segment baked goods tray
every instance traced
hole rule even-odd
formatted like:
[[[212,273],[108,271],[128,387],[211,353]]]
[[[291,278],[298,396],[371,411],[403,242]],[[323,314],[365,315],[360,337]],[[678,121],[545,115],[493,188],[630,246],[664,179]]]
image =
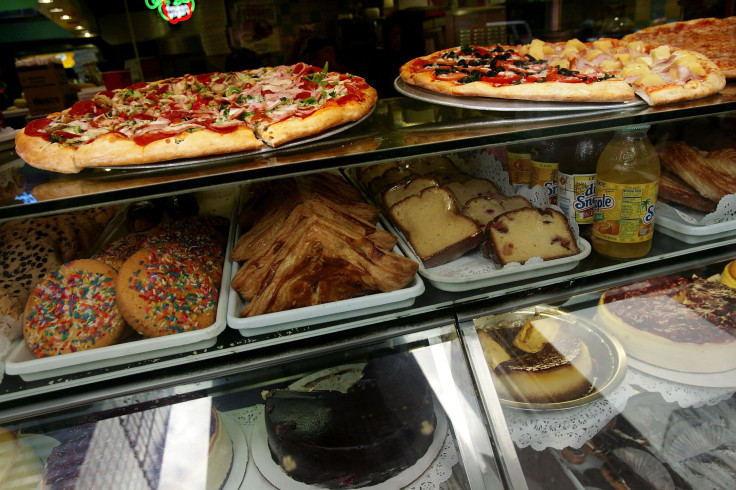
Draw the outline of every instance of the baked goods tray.
[[[203,329],[154,338],[143,338],[138,336],[123,343],[79,352],[43,358],[36,358],[22,339],[11,349],[5,364],[5,373],[12,375],[19,375],[24,381],[32,381],[50,378],[144,360],[203,349],[213,346],[217,342],[217,337],[226,327],[226,318],[230,277],[230,268],[224,263],[215,321],[211,326]],[[226,253],[228,257],[233,241],[235,214],[239,192],[238,187],[224,190],[205,191],[197,194],[201,214],[211,214],[226,217],[230,220]]]
[[[713,223],[700,224],[707,213],[691,210],[684,210],[676,206],[657,202],[657,214],[655,220],[655,230],[677,239],[686,243],[695,244],[724,238],[736,235],[736,219],[732,219]],[[736,201],[736,195],[732,195],[727,198]],[[720,208],[716,213],[721,213]]]
[[[473,251],[447,263],[431,268],[425,267],[401,231],[397,230],[382,214],[381,219],[387,229],[399,237],[398,243],[407,256],[415,260],[420,264],[418,272],[435,287],[443,291],[458,292],[476,289],[563,272],[574,268],[591,253],[591,244],[582,238],[578,238],[577,242],[580,252],[573,256],[544,261],[538,258],[534,258],[524,264],[509,264],[503,267],[486,257],[479,251]]]
[[[287,331],[293,328],[314,325],[320,323],[343,320],[365,315],[371,315],[381,312],[406,308],[412,305],[417,297],[421,295],[425,289],[424,283],[419,276],[415,275],[412,281],[403,289],[391,292],[372,294],[340,301],[243,318],[238,316],[247,303],[240,296],[236,291],[230,288],[227,316],[227,322],[230,327],[237,330],[245,337]],[[239,268],[239,264],[233,260],[229,266],[231,271],[230,277],[234,277]],[[394,253],[403,254],[398,247],[394,247]],[[240,237],[239,226],[236,226],[236,237]]]

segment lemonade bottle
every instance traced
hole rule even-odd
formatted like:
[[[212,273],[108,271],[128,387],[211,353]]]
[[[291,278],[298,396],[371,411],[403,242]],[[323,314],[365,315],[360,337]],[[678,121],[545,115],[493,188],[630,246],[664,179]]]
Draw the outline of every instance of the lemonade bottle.
[[[592,242],[594,249],[600,254],[611,258],[624,259],[644,257],[651,250],[654,222],[654,211],[657,197],[660,174],[660,164],[657,152],[647,137],[648,125],[639,125],[618,130],[600,155],[596,170],[595,195],[595,207]]]

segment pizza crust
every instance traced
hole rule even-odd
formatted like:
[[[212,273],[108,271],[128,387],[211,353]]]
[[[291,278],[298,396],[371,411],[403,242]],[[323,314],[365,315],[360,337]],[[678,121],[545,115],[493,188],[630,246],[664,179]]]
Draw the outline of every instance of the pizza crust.
[[[186,158],[194,158],[203,156],[260,149],[263,145],[249,128],[242,127],[233,132],[227,133],[220,133],[205,129],[173,135],[167,138],[157,140],[149,144],[141,145],[117,133],[109,133],[87,144],[80,146],[77,152],[76,164],[78,168],[91,167],[101,167],[144,164]]]
[[[16,153],[26,162],[43,162],[43,168],[49,170],[61,173],[75,173],[79,171],[75,164],[76,148],[52,143],[40,137],[26,135],[22,129],[16,133],[15,140]]]
[[[321,108],[314,113],[304,118],[291,118],[269,125],[261,130],[257,130],[257,136],[270,146],[276,147],[301,138],[321,133],[331,128],[355,121],[368,114],[377,101],[378,97],[376,90],[370,87],[361,90],[362,100],[352,100],[345,104],[341,105],[334,103]]]

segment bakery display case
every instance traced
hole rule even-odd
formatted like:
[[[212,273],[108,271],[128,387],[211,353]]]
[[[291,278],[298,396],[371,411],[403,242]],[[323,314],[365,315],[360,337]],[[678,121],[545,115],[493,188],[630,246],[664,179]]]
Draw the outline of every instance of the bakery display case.
[[[709,372],[687,371],[687,353],[682,366],[656,366],[607,326],[598,311],[603,293],[623,288],[638,291],[657,278],[700,278],[713,282],[736,257],[736,229],[729,195],[713,214],[664,201],[658,209],[652,251],[643,258],[627,261],[604,258],[590,249],[590,229],[574,227],[577,252],[556,262],[500,267],[473,255],[459,256],[444,264],[426,263],[394,221],[384,211],[379,226],[398,236],[396,252],[419,263],[417,276],[399,291],[339,302],[316,310],[300,309],[242,319],[243,301],[228,286],[242,264],[226,259],[214,333],[205,344],[168,345],[148,351],[123,343],[120,357],[98,353],[94,363],[76,362],[75,353],[37,369],[25,369],[43,359],[7,357],[0,392],[0,420],[16,453],[29,460],[27,477],[113,483],[122,478],[143,488],[167,488],[166,482],[186,474],[193,488],[299,488],[305,484],[288,475],[311,465],[296,448],[272,459],[275,447],[298,448],[300,432],[276,442],[292,426],[278,424],[279,399],[295,400],[287,421],[335,407],[346,417],[358,417],[371,402],[350,396],[356,386],[385,386],[389,394],[370,413],[390,411],[398,393],[425,415],[406,422],[416,429],[400,432],[396,422],[365,426],[368,432],[393,431],[397,446],[382,447],[369,437],[360,442],[372,450],[417,454],[395,467],[380,470],[380,460],[338,477],[393,488],[608,488],[623,479],[646,488],[701,488],[733,481],[733,396],[736,386],[728,367]],[[646,123],[653,141],[679,141],[706,152],[732,146],[736,93],[730,85],[715,97],[657,107],[633,104],[598,107],[453,107],[411,96],[380,100],[369,118],[326,137],[286,148],[119,169],[96,169],[64,176],[19,165],[11,147],[4,148],[0,160],[13,169],[14,195],[0,207],[0,221],[13,223],[111,206],[115,208],[118,228],[130,218],[140,203],[172,198],[195,199],[201,211],[229,218],[228,255],[243,233],[237,217],[250,206],[255,186],[284,186],[287,179],[307,178],[328,171],[354,184],[366,201],[382,207],[360,177],[363,169],[399,161],[418,162],[445,156],[474,177],[496,179],[504,175],[505,149],[552,139],[598,133]],[[486,333],[505,332],[494,340],[505,354],[520,354],[507,345],[524,325],[540,319],[576,333],[564,342],[576,361],[549,371],[544,386],[561,386],[562,399],[546,390],[532,402],[498,379],[498,366],[509,366],[490,356]],[[93,468],[110,462],[110,451],[119,452],[118,470],[102,475]],[[354,389],[334,399],[322,395],[338,381]],[[59,460],[79,462],[68,475],[57,469]],[[321,426],[336,438],[358,436]],[[530,200],[544,203],[544,196],[532,190]],[[318,388],[310,393],[299,389],[312,381]],[[323,438],[324,449],[340,444]],[[186,455],[170,456],[177,449],[186,448]],[[578,380],[574,390],[568,386],[569,377]],[[307,480],[319,472],[305,470]]]

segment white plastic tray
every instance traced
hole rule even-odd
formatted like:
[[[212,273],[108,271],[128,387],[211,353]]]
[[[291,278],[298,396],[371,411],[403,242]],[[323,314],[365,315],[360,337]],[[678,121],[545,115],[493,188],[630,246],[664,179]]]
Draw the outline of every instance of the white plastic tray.
[[[422,266],[420,261],[419,273],[434,286],[441,290],[454,292],[470,290],[480,288],[562,272],[576,267],[579,262],[590,254],[591,246],[585,239],[579,238],[577,242],[580,252],[573,256],[544,261],[537,258],[524,264],[507,265],[504,269],[478,252],[470,253],[445,264],[431,268],[426,268]],[[401,245],[409,257],[419,260],[401,234],[399,234]]]
[[[265,314],[252,317],[242,318],[239,315],[247,303],[243,300],[235,290],[230,289],[227,320],[228,325],[237,330],[245,337],[253,336],[284,331],[294,328],[308,326],[320,323],[347,319],[411,306],[417,297],[425,291],[424,283],[417,274],[410,284],[401,290],[385,293],[377,293],[335,302]],[[239,267],[238,262],[231,262],[231,278],[235,275]],[[394,252],[401,254],[399,248],[394,248]]]
[[[657,202],[657,214],[655,220],[655,230],[684,242],[694,244],[736,236],[736,220],[732,219],[733,215],[733,205],[736,200],[736,195],[728,195],[723,198],[719,204],[718,209],[712,214],[694,210],[677,205],[661,202]],[[707,224],[701,224],[704,220]]]
[[[220,289],[215,322],[209,327],[203,329],[154,338],[142,338],[110,346],[44,358],[37,358],[29,349],[22,339],[11,350],[5,365],[6,374],[19,375],[26,382],[108,367],[211,347],[217,342],[217,336],[227,327],[226,318],[230,277],[230,269],[225,262]],[[212,214],[229,217],[231,224],[227,243],[226,258],[230,253],[230,248],[233,242],[235,212],[237,205],[238,188],[234,188],[225,192],[219,191],[210,191],[197,195],[202,214]]]

